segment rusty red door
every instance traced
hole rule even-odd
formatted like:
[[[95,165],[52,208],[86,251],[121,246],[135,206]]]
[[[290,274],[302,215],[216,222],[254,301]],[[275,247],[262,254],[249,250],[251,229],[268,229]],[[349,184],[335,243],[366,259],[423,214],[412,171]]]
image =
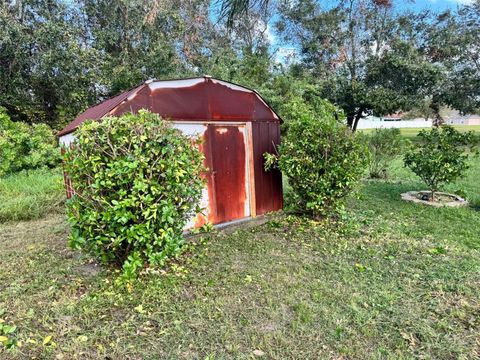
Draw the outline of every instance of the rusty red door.
[[[204,134],[204,143],[206,159],[206,164],[209,169],[208,183],[209,193],[209,221],[215,224],[221,223],[243,218],[250,215],[250,210],[247,197],[246,150],[245,127],[233,125],[217,125],[209,124]]]

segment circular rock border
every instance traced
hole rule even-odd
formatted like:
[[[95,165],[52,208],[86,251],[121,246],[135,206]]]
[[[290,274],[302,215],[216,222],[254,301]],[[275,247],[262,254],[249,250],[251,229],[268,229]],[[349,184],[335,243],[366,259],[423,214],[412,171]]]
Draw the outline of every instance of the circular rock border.
[[[431,191],[411,191],[401,194],[402,200],[417,203],[419,203],[436,207],[463,207],[469,205],[468,201],[457,195],[448,193],[441,192],[437,192],[438,195],[443,195],[452,198],[452,201],[446,202],[434,202],[423,200],[418,197],[419,194],[429,194]]]

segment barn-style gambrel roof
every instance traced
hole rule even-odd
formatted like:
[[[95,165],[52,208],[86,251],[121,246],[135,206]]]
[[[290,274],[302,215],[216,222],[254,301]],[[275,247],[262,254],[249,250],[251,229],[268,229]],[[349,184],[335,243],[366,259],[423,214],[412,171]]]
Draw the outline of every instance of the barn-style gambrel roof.
[[[151,80],[104,101],[88,109],[79,115],[74,120],[58,133],[58,137],[71,133],[86,120],[98,120],[105,116],[117,116],[127,112],[136,112],[142,108],[159,114],[164,118],[175,120],[214,121],[280,121],[279,117],[256,91],[236,84],[204,76],[204,77],[174,80]]]

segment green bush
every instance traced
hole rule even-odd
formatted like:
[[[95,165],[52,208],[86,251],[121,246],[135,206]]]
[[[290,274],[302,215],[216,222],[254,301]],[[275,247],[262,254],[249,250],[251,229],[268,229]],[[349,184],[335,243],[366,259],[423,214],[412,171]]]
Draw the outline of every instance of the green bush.
[[[429,131],[423,130],[418,134],[420,141],[405,154],[404,159],[405,166],[412,170],[428,187],[431,193],[430,198],[433,202],[435,199],[435,194],[440,188],[444,184],[450,183],[463,176],[468,168],[468,159],[469,153],[465,151],[473,147],[477,144],[478,140],[473,132],[462,133],[450,126],[445,125],[440,128],[433,128]]]
[[[403,152],[404,146],[404,140],[402,139],[400,129],[394,128],[388,129],[375,129],[372,134],[368,136],[368,144],[371,156],[371,160],[369,166],[369,177],[374,178],[387,178],[387,171],[390,164],[393,160]]]
[[[4,109],[0,108],[0,176],[18,171],[35,169],[45,167],[52,168],[59,165],[61,158],[60,151],[57,145],[57,140],[51,128],[45,124],[38,124],[30,125],[20,122],[13,122],[6,113]]]
[[[76,194],[68,203],[68,216],[73,228],[69,243],[71,247],[84,250],[100,258],[103,262],[123,265],[124,275],[129,278],[145,265],[162,265],[167,258],[178,254],[183,242],[182,233],[187,220],[196,211],[203,186],[201,175],[203,168],[203,155],[199,150],[196,142],[173,128],[157,115],[142,111],[137,115],[127,114],[117,118],[105,118],[100,122],[87,122],[76,131],[78,138],[73,147],[65,152],[65,166]]]
[[[336,110],[333,105],[325,101],[323,106],[317,106],[317,111],[315,117],[308,113],[300,114],[297,119],[290,121],[288,132],[284,137],[278,151],[278,155],[266,155],[266,168],[272,167],[274,161],[288,179],[288,183],[292,188],[296,206],[300,211],[308,213],[317,218],[326,216],[339,211],[343,204],[342,199],[351,192],[365,171],[368,163],[368,149],[363,139],[352,132],[347,127],[336,120]]]

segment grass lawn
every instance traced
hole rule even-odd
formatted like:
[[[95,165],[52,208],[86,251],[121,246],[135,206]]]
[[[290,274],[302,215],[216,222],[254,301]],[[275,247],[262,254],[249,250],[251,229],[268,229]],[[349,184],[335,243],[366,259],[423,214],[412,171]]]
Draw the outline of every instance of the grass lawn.
[[[447,189],[463,192],[475,206],[461,209],[439,209],[402,202],[399,195],[406,190],[424,189],[422,185],[396,161],[393,165],[393,178],[389,181],[366,181],[359,192],[360,200],[352,199],[343,225],[323,225],[293,216],[273,215],[262,225],[230,229],[206,235],[189,246],[185,260],[148,276],[127,288],[115,285],[113,272],[95,267],[86,257],[66,249],[68,227],[63,216],[54,213],[41,219],[0,225],[1,270],[0,297],[0,320],[17,327],[8,337],[21,342],[21,347],[6,351],[0,344],[0,358],[83,359],[227,359],[271,358],[276,359],[480,359],[480,169],[480,159],[475,159],[466,179]]]
[[[45,216],[45,214],[55,212],[63,212],[63,205],[65,197],[63,187],[63,177],[61,169],[54,169],[50,170],[39,170],[23,172],[5,177],[0,179],[0,223],[10,221],[27,220],[39,218]]]
[[[416,137],[419,131],[423,130],[428,130],[431,128],[427,127],[429,128],[401,128],[400,130],[403,137],[409,139],[409,140],[414,142],[416,141]],[[472,131],[476,133],[476,134],[480,134],[480,125],[454,125],[453,127],[459,131],[462,132]],[[374,129],[362,129],[358,131],[360,131],[365,133],[368,134],[374,131]]]

